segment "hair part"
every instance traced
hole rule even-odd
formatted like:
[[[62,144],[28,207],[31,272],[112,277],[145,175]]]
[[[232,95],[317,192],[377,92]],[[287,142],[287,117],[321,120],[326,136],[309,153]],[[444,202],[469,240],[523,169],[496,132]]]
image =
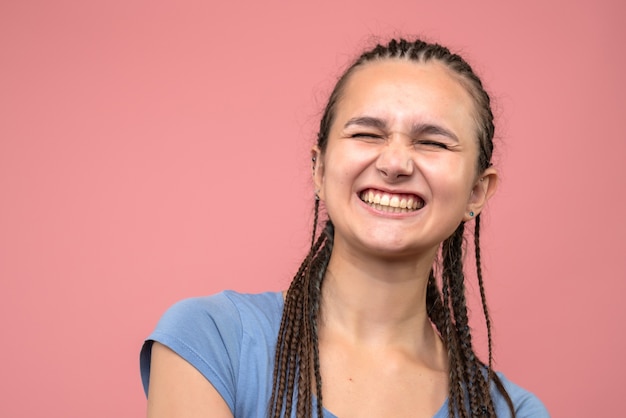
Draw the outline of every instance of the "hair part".
[[[495,417],[492,384],[507,402],[512,416],[516,417],[513,404],[501,381],[493,371],[491,321],[487,305],[481,266],[480,239],[480,214],[474,220],[474,236],[476,268],[488,338],[489,357],[487,365],[480,361],[474,352],[468,318],[463,266],[465,223],[461,223],[453,234],[441,244],[441,289],[433,268],[428,279],[426,300],[428,316],[443,340],[448,352],[449,370],[449,415],[465,418],[478,416]],[[272,394],[269,407],[269,417],[290,416],[295,402],[297,417],[309,418],[313,416],[312,399],[316,397],[316,416],[323,417],[322,377],[320,371],[317,327],[320,307],[321,289],[333,246],[334,229],[331,220],[327,220],[320,235],[315,237],[319,220],[319,201],[315,201],[311,248],[295,276],[287,293],[276,347]],[[331,93],[320,122],[317,144],[321,152],[325,151],[338,104],[350,77],[357,69],[371,62],[393,59],[401,59],[418,63],[438,62],[444,65],[473,98],[478,148],[477,172],[481,173],[491,165],[495,129],[490,98],[477,75],[463,58],[440,45],[417,40],[410,42],[400,39],[391,41],[384,45],[379,44],[371,50],[363,53],[340,77]]]

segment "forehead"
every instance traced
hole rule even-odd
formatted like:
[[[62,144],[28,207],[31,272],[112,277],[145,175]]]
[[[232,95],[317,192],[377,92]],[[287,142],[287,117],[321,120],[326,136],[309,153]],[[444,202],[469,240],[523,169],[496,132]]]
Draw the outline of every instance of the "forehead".
[[[346,82],[336,109],[336,120],[340,125],[342,119],[351,118],[358,114],[383,118],[394,124],[400,124],[404,121],[411,122],[438,122],[472,136],[475,131],[474,104],[473,99],[456,75],[442,63],[435,61],[421,63],[398,59],[387,59],[368,63],[355,69]]]

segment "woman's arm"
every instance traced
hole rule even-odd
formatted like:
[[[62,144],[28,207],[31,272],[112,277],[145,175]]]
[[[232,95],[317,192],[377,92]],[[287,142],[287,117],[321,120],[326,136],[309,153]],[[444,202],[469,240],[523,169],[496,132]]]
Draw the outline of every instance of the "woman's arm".
[[[158,342],[154,342],[152,348],[150,374],[148,394],[148,418],[193,418],[198,417],[233,418],[233,415],[225,401],[213,386],[199,371],[173,351]]]

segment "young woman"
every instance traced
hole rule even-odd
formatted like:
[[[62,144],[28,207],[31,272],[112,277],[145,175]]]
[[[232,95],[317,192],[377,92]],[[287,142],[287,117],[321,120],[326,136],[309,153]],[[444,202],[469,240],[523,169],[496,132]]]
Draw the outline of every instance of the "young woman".
[[[141,356],[142,377],[148,396],[148,417],[382,417],[548,417],[541,401],[492,370],[490,332],[488,362],[482,363],[474,353],[466,308],[463,265],[465,224],[473,225],[478,278],[488,330],[490,326],[480,267],[480,213],[496,189],[498,175],[491,163],[494,128],[490,100],[477,76],[462,58],[439,45],[416,41],[394,40],[364,53],[340,78],[331,95],[321,121],[317,143],[312,150],[312,175],[315,186],[315,218],[311,248],[287,292],[248,295],[231,292],[183,301],[170,308],[144,346]],[[319,207],[325,208],[327,219],[318,237],[317,231]]]

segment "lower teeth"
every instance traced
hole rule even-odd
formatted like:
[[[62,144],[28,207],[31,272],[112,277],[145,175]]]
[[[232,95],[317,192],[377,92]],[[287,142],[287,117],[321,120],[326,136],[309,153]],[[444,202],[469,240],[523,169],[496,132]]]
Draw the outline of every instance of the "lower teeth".
[[[379,204],[371,203],[366,202],[368,205],[378,210],[385,211],[383,212],[398,213],[406,213],[411,212],[417,210],[415,209],[410,209],[397,207],[385,206]]]

